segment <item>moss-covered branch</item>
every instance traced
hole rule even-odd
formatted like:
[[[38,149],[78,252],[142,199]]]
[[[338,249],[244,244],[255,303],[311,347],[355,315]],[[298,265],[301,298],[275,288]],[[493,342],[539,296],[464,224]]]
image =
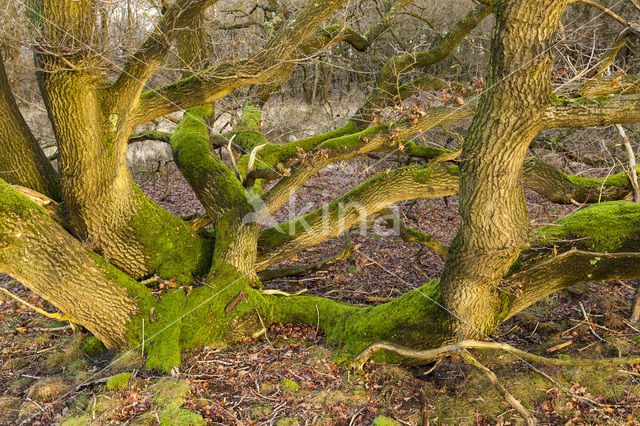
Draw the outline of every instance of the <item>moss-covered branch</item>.
[[[603,201],[617,200],[626,198],[632,190],[631,182],[625,172],[600,178],[587,178],[578,176],[568,175],[556,168],[536,158],[530,158],[525,161],[524,168],[524,186],[535,191],[549,200],[558,203],[595,203]]]
[[[250,210],[247,201],[247,194],[233,172],[221,161],[211,154],[209,142],[209,131],[204,119],[213,112],[213,107],[209,104],[198,107],[194,107],[187,111],[170,139],[176,164],[202,204],[214,223],[228,210],[237,206],[245,206]]]
[[[298,276],[309,274],[311,272],[319,270],[331,265],[342,262],[350,257],[360,246],[361,244],[353,245],[348,237],[348,232],[345,232],[345,248],[338,253],[321,259],[306,265],[296,266],[288,266],[272,269],[268,269],[258,272],[258,278],[263,282],[283,277]]]
[[[384,124],[373,126],[360,132],[328,140],[320,144],[313,151],[306,153],[288,177],[281,179],[265,196],[265,208],[272,213],[288,200],[291,194],[298,190],[305,182],[326,166],[331,163],[357,157],[373,151],[389,150],[398,145],[402,140],[436,126],[445,124],[471,115],[474,108],[472,104],[457,108],[442,106],[429,108],[420,115],[391,124]]]
[[[403,169],[380,173],[326,206],[286,223],[267,229],[262,232],[258,241],[259,251],[258,268],[262,269],[316,244],[338,235],[360,221],[398,201],[416,198],[431,197],[439,197],[456,194],[458,190],[458,174],[457,167],[436,166],[432,167],[411,166]]]
[[[508,306],[508,316],[514,315],[541,298],[558,290],[585,281],[593,281],[619,279],[634,279],[640,277],[640,204],[625,201],[613,201],[593,205],[575,212],[553,225],[543,227],[533,231],[533,246],[522,253],[518,262],[512,269],[517,272],[507,278],[501,286],[505,291],[504,296]]]
[[[109,348],[120,348],[126,346],[127,327],[138,311],[138,302],[152,296],[146,288],[107,262],[103,258],[88,250],[50,217],[45,210],[14,188],[0,179],[0,271],[9,274],[92,332]]]
[[[547,107],[543,117],[544,123],[544,128],[575,127],[581,128],[617,124],[631,123],[640,121],[640,94],[622,94],[620,95],[607,95],[591,97],[573,98],[553,98],[551,104]]]

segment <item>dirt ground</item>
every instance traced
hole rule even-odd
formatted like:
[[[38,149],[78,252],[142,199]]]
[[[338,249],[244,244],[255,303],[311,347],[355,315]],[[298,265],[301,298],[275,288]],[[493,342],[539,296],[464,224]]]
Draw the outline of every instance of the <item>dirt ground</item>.
[[[141,352],[111,353],[103,350],[93,337],[47,318],[0,292],[0,424],[191,424],[205,422],[212,424],[326,425],[521,424],[522,419],[489,384],[484,374],[453,357],[434,366],[404,367],[369,362],[361,373],[347,367],[350,355],[323,343],[323,334],[314,326],[273,325],[259,340],[248,339],[230,347],[207,347],[185,353],[183,365],[168,376],[144,370]],[[640,353],[640,329],[627,321],[637,281],[593,282],[551,296],[503,324],[490,338],[545,356],[608,357]],[[640,424],[640,365],[620,367],[553,367],[528,363],[501,352],[476,353],[479,360],[495,372],[501,383],[545,424]],[[300,290],[361,305],[372,305],[409,291],[442,273],[443,261],[427,249],[394,237],[355,230],[350,235],[362,247],[346,261],[303,277],[285,278],[268,282],[264,286],[292,292]],[[371,170],[361,161],[330,167],[303,188],[295,206],[292,202],[276,214],[279,221],[295,216],[349,190],[353,182],[361,182]],[[407,224],[449,243],[459,223],[456,197],[445,200],[423,200],[399,205]],[[141,173],[135,176],[145,192],[158,203],[180,216],[203,211],[185,182],[170,166],[152,175]],[[555,205],[533,194],[527,193],[532,223],[547,223],[559,219],[579,207]],[[342,250],[343,240],[338,237],[299,255],[287,263],[302,264]],[[54,313],[54,307],[5,275],[0,284],[28,302]]]

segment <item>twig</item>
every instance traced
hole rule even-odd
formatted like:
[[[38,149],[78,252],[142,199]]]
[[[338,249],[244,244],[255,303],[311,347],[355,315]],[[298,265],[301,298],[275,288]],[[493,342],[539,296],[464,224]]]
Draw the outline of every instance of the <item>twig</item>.
[[[580,301],[579,305],[584,316],[586,322],[592,334],[597,338],[602,341],[603,340],[605,340],[597,334],[594,329],[586,312],[582,303]]]
[[[265,338],[271,347],[271,348],[275,348],[274,347],[268,336],[267,331],[266,333],[267,328],[263,321],[259,312],[257,308],[255,308],[257,314],[260,322],[263,328]]]
[[[248,294],[246,290],[242,290],[227,306],[225,309],[225,314],[230,314],[235,308]]]
[[[638,179],[636,169],[636,162],[635,155],[630,142],[622,125],[616,124],[615,126],[623,141],[624,146],[627,153],[629,170],[629,177],[633,190],[633,196],[634,202],[639,203],[640,201],[640,188],[638,184]]]

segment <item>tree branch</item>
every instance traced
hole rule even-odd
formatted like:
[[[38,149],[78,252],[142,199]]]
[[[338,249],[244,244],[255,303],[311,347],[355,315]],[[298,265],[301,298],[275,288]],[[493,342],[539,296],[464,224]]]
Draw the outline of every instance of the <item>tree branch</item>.
[[[456,194],[458,190],[458,169],[441,166],[429,167],[410,166],[402,169],[380,173],[331,203],[317,210],[283,224],[264,230],[258,240],[259,253],[257,263],[258,269],[263,269],[307,248],[338,235],[355,224],[396,202],[414,198],[439,197]]]
[[[383,66],[378,75],[375,87],[361,108],[356,112],[352,118],[360,128],[364,128],[371,122],[373,109],[392,104],[397,97],[402,95],[406,97],[407,93],[400,93],[398,80],[401,74],[420,68],[437,63],[448,57],[463,39],[487,16],[494,10],[492,5],[480,4],[473,9],[457,22],[454,26],[437,44],[427,51],[413,54],[405,54],[392,57]]]
[[[173,41],[177,30],[187,25],[198,14],[217,0],[177,0],[167,9],[157,25],[138,50],[128,61],[118,79],[108,91],[120,99],[130,100],[137,99],[148,79],[160,66]]]
[[[295,48],[301,43],[335,10],[344,4],[345,0],[321,0],[310,2],[298,18],[284,27],[270,41],[265,48],[253,58],[233,63],[226,63],[213,67],[193,76],[168,86],[142,94],[136,114],[136,123],[142,123],[177,110],[199,105],[219,99],[237,88],[267,80],[277,71],[282,62],[287,60]]]
[[[635,94],[627,95],[612,95],[589,98],[568,99],[562,98],[548,106],[543,116],[544,128],[573,127],[583,128],[587,127],[629,123],[640,121],[640,95]]]
[[[326,141],[319,145],[313,151],[304,154],[304,157],[295,169],[291,172],[291,176],[282,179],[267,193],[264,200],[266,213],[272,213],[288,200],[291,194],[298,190],[306,181],[329,164],[363,155],[368,152],[397,149],[399,143],[405,139],[436,126],[448,123],[471,115],[475,109],[475,103],[470,103],[457,108],[442,106],[430,108],[414,117],[390,125],[386,124],[374,126],[360,132]]]
[[[274,279],[290,276],[298,276],[305,275],[309,273],[343,261],[349,258],[352,254],[356,252],[361,245],[359,244],[353,245],[348,235],[348,230],[345,233],[345,246],[340,252],[331,256],[323,258],[310,264],[299,266],[287,266],[279,268],[263,270],[258,273],[258,277],[262,283]]]

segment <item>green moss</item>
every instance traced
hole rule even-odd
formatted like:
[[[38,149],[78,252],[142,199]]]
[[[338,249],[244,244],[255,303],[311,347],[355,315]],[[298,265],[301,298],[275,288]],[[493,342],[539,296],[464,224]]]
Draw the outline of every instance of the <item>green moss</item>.
[[[142,343],[142,323],[144,320],[146,367],[168,372],[171,368],[180,364],[180,354],[182,350],[214,343],[231,342],[252,334],[261,328],[255,309],[265,309],[265,298],[260,292],[251,288],[249,283],[237,269],[230,266],[226,269],[218,268],[208,280],[211,286],[204,286],[193,289],[189,295],[182,289],[173,290],[166,293],[158,300],[148,300],[140,306],[140,314],[130,322],[128,332],[129,346],[134,347]],[[243,290],[248,294],[228,314],[225,309]],[[264,319],[268,321],[269,313],[265,312]],[[150,321],[152,309],[154,321]]]
[[[289,391],[295,391],[299,389],[299,385],[294,381],[286,378],[281,380],[279,384],[281,389]]]
[[[167,378],[160,381],[152,387],[152,391],[156,395],[154,405],[160,409],[158,416],[162,425],[197,424],[205,424],[204,419],[198,414],[181,408],[190,389],[188,381],[169,379]]]
[[[133,373],[125,372],[109,377],[106,383],[107,390],[112,391],[118,391],[122,389],[128,385]]]
[[[399,422],[391,418],[387,417],[383,415],[378,415],[374,420],[373,425],[376,426],[400,426]]]
[[[620,173],[604,177],[596,178],[590,178],[572,175],[568,175],[558,169],[558,172],[565,177],[572,183],[577,186],[590,187],[595,187],[599,188],[605,185],[611,185],[615,186],[628,187],[630,186],[630,182],[626,173]],[[640,172],[640,166],[636,169]]]
[[[584,97],[568,98],[558,97],[555,93],[551,92],[550,98],[551,102],[555,104],[559,104],[582,103],[582,104],[594,102],[603,105],[614,95],[604,95],[589,97]]]
[[[212,243],[198,235],[186,222],[170,214],[151,202],[140,191],[139,198],[141,205],[137,213],[130,222],[136,237],[142,244],[148,257],[147,264],[158,276],[167,279],[175,279],[178,284],[187,284],[192,281],[194,275],[203,275],[209,267],[212,250]]]
[[[449,319],[445,311],[440,308],[441,298],[438,280],[434,280],[390,302],[371,307],[361,308],[341,302],[312,296],[280,297],[275,296],[268,299],[272,302],[273,320],[277,322],[302,322],[317,325],[326,332],[328,342],[340,345],[352,354],[357,354],[370,344],[378,340],[387,340],[413,347],[432,347],[441,344],[448,334]],[[401,361],[399,357],[379,351],[373,358],[380,361],[395,362]]]
[[[0,179],[0,217],[6,216],[15,217],[22,221],[27,221],[35,215],[40,214],[48,215],[44,209],[29,199],[16,189],[7,184],[4,180]],[[7,239],[7,243],[11,243],[11,241]]]
[[[552,242],[559,240],[582,239],[581,243],[593,251],[604,252],[613,252],[624,248],[628,240],[640,233],[640,204],[624,201],[612,201],[593,205],[569,215],[557,223],[563,226],[546,226],[535,231],[534,235],[538,240]]]
[[[89,336],[82,341],[82,347],[85,353],[90,357],[94,357],[98,355],[103,352],[106,348],[99,339],[94,336]]]

